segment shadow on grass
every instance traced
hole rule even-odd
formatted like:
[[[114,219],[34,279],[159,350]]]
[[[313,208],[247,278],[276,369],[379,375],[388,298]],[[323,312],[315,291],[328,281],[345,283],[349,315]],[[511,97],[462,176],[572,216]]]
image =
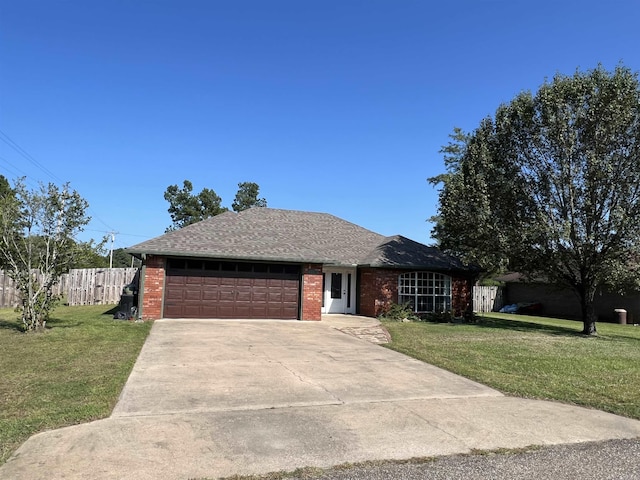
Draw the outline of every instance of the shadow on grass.
[[[575,328],[542,324],[531,321],[506,319],[491,317],[480,317],[476,323],[477,327],[503,329],[526,332],[537,332],[560,336],[582,336],[581,324]]]
[[[24,331],[21,324],[17,322],[13,322],[4,320],[0,320],[0,329],[14,330],[18,332],[23,333]]]
[[[46,326],[46,330],[60,329],[73,328],[79,327],[82,324],[79,322],[71,323],[68,321],[62,321],[53,319],[48,321]]]
[[[104,312],[102,315],[115,315],[119,310],[119,305],[115,305],[114,307]]]

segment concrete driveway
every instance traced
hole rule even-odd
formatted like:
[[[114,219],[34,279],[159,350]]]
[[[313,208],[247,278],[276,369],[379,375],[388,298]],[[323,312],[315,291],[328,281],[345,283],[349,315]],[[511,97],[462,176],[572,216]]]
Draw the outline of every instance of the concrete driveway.
[[[601,412],[561,404],[506,397],[489,388],[339,331],[336,327],[371,326],[374,320],[357,317],[332,317],[322,322],[157,320],[111,417],[103,420],[35,435],[0,469],[0,479],[183,479],[264,473],[307,466],[326,467],[343,463],[380,459],[401,459],[469,452],[473,449],[494,449],[639,437],[640,422]]]

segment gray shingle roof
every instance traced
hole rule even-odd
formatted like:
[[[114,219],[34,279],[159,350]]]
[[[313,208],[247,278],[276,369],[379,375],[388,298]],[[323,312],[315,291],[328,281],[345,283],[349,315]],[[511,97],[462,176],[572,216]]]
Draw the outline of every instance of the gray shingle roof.
[[[252,208],[239,213],[227,212],[128,248],[129,253],[227,258],[255,260],[323,263],[346,265],[355,264],[382,240],[383,236],[329,214],[265,208]]]
[[[441,253],[436,249],[402,237],[386,237],[329,214],[267,208],[252,208],[239,213],[227,212],[138,244],[128,249],[128,253],[170,256],[185,256],[205,258],[221,258],[251,260],[255,261],[302,262],[349,266],[356,265],[368,265],[376,267],[413,267],[447,269],[465,268],[459,261]]]
[[[436,247],[428,246],[417,242],[402,236],[398,236],[387,237],[378,245],[365,257],[361,259],[360,265],[364,266],[379,267],[387,267],[404,268],[408,267],[441,271],[456,270],[476,270],[475,268],[466,266],[457,258],[446,254],[442,252]]]

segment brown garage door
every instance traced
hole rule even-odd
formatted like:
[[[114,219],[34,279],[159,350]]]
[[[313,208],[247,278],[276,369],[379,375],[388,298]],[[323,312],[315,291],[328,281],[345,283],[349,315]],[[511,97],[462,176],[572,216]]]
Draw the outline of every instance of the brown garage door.
[[[259,319],[298,319],[299,299],[300,271],[298,266],[271,264],[257,264],[226,262],[170,260],[167,270],[164,310],[164,318],[220,318],[231,319],[236,318]]]

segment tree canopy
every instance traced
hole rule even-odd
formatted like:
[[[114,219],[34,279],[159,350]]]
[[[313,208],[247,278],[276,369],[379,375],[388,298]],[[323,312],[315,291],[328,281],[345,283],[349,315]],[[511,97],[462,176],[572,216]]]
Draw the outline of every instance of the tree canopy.
[[[113,250],[113,267],[116,268],[141,267],[141,260],[138,259],[129,254],[122,248],[118,248]],[[108,263],[108,255],[104,258]]]
[[[259,192],[259,185],[253,182],[242,182],[238,184],[238,191],[232,204],[232,208],[236,213],[253,207],[267,207],[267,201],[263,198],[258,198]]]
[[[169,186],[165,192],[164,197],[170,204],[168,210],[172,220],[172,224],[166,231],[176,230],[229,210],[221,205],[222,199],[212,189],[204,188],[199,194],[192,194],[193,186],[189,180],[184,180],[182,189],[175,185]]]
[[[52,293],[52,288],[59,280],[61,274],[66,272],[80,250],[74,239],[76,235],[91,220],[85,214],[88,204],[76,191],[71,190],[68,183],[61,188],[53,184],[43,185],[34,190],[27,189],[23,179],[18,179],[12,190],[3,189],[0,193],[0,265],[14,281],[22,300],[21,307],[23,324],[26,330],[35,330],[44,328],[50,312],[58,300]]]
[[[109,267],[109,261],[106,246],[106,238],[98,242],[92,239],[86,242],[76,242],[74,251],[68,267],[69,269],[100,268],[104,268]]]
[[[507,269],[531,276],[538,276],[572,289],[580,299],[585,334],[595,334],[594,296],[599,287],[606,286],[622,291],[640,285],[640,108],[640,87],[637,74],[622,65],[609,72],[599,65],[595,69],[568,76],[559,74],[543,84],[535,94],[523,92],[508,103],[499,106],[494,116],[485,118],[470,135],[455,129],[450,143],[442,149],[448,172],[428,180],[442,185],[433,235],[443,248],[491,271]]]
[[[193,194],[193,184],[188,180],[184,180],[182,189],[175,185],[168,186],[163,196],[169,203],[168,211],[171,215],[172,225],[168,227],[166,231],[176,230],[192,224],[228,211],[227,207],[222,207],[222,199],[212,189],[204,188],[199,194]],[[233,210],[237,212],[254,207],[266,207],[268,202],[263,198],[258,198],[259,192],[258,184],[251,182],[240,182],[238,186],[238,190],[232,205]]]
[[[8,180],[4,176],[0,175],[0,197],[3,197],[7,195],[12,195],[13,191],[10,185]]]

